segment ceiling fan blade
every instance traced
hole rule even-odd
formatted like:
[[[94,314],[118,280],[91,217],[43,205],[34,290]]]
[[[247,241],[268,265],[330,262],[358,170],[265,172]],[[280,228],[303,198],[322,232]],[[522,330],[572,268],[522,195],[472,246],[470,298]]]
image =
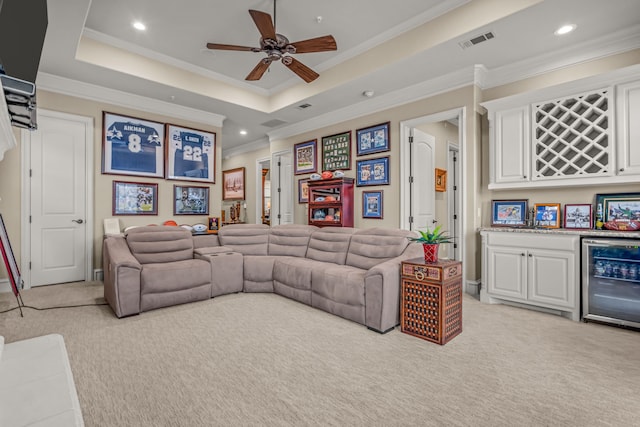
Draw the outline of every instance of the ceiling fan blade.
[[[245,79],[249,81],[255,81],[260,79],[269,67],[272,61],[268,58],[264,58],[258,63]]]
[[[266,39],[276,40],[276,36],[275,29],[273,22],[270,15],[264,12],[255,10],[249,10],[249,12],[254,21],[255,24],[263,38]]]
[[[319,77],[319,74],[314,71],[294,58],[289,56],[285,56],[282,61],[287,67],[295,73],[306,82],[309,83],[313,81]]]
[[[253,50],[257,48],[242,46],[224,44],[212,43],[207,43],[206,47],[209,49],[221,50],[242,51],[255,51]]]
[[[324,36],[292,43],[289,44],[295,48],[295,53],[307,53],[328,51],[332,51],[337,50],[337,45],[335,40],[332,35],[328,35]]]

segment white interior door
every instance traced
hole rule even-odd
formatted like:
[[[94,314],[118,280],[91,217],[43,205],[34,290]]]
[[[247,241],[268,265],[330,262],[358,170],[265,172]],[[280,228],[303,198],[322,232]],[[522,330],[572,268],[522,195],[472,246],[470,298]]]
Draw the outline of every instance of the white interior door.
[[[67,115],[38,113],[38,130],[29,133],[30,147],[30,208],[29,212],[30,224],[30,256],[29,260],[30,274],[30,286],[35,286],[85,280],[91,280],[87,275],[91,251],[87,249],[88,234],[92,231],[88,226],[87,203],[87,146],[93,142],[86,137],[91,134],[86,127],[93,125],[85,119]]]
[[[272,208],[271,225],[288,224],[294,223],[293,207],[294,209],[293,200],[293,154],[291,150],[287,150],[273,154],[271,174],[271,198]]]
[[[413,178],[410,191],[411,195],[411,217],[413,217],[410,228],[412,230],[424,230],[426,227],[433,228],[435,221],[435,191],[434,184],[435,156],[435,137],[417,129],[412,129],[413,142],[411,145],[411,174]]]

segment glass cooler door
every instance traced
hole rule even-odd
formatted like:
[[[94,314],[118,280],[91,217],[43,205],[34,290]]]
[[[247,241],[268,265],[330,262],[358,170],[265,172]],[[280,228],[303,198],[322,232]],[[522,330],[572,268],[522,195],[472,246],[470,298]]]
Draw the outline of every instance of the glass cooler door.
[[[603,240],[597,239],[583,239],[583,318],[630,326],[640,328],[640,241],[618,239]]]

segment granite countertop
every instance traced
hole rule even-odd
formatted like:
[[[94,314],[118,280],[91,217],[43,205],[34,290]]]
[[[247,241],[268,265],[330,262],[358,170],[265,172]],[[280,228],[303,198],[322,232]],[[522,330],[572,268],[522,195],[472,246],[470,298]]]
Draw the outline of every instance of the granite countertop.
[[[582,229],[565,229],[561,228],[555,229],[518,227],[482,227],[477,230],[480,231],[502,232],[521,233],[549,234],[554,235],[573,235],[608,238],[633,238],[640,239],[640,232],[636,231],[624,231],[604,230]]]

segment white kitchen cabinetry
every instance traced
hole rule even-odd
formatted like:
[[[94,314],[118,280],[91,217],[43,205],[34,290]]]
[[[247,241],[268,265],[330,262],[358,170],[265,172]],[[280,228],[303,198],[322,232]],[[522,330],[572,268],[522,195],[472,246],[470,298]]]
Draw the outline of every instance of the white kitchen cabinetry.
[[[636,119],[640,114],[640,67],[634,66],[627,70],[544,89],[486,102],[482,104],[487,109],[490,126],[490,178],[489,189],[537,188],[586,185],[602,185],[640,181],[640,122]]]
[[[496,183],[527,182],[529,173],[530,128],[529,119],[529,108],[525,106],[496,112],[493,125],[495,138],[491,148],[491,155],[495,169],[493,174]]]
[[[619,144],[618,155],[618,175],[640,175],[640,79],[629,83],[619,85],[616,92],[617,102],[616,108],[617,114],[617,136]]]
[[[557,235],[494,231],[482,231],[483,276],[481,291],[481,301],[492,303],[514,303],[528,307],[536,307],[555,312],[576,321],[580,320],[580,296],[579,253],[580,235]]]

